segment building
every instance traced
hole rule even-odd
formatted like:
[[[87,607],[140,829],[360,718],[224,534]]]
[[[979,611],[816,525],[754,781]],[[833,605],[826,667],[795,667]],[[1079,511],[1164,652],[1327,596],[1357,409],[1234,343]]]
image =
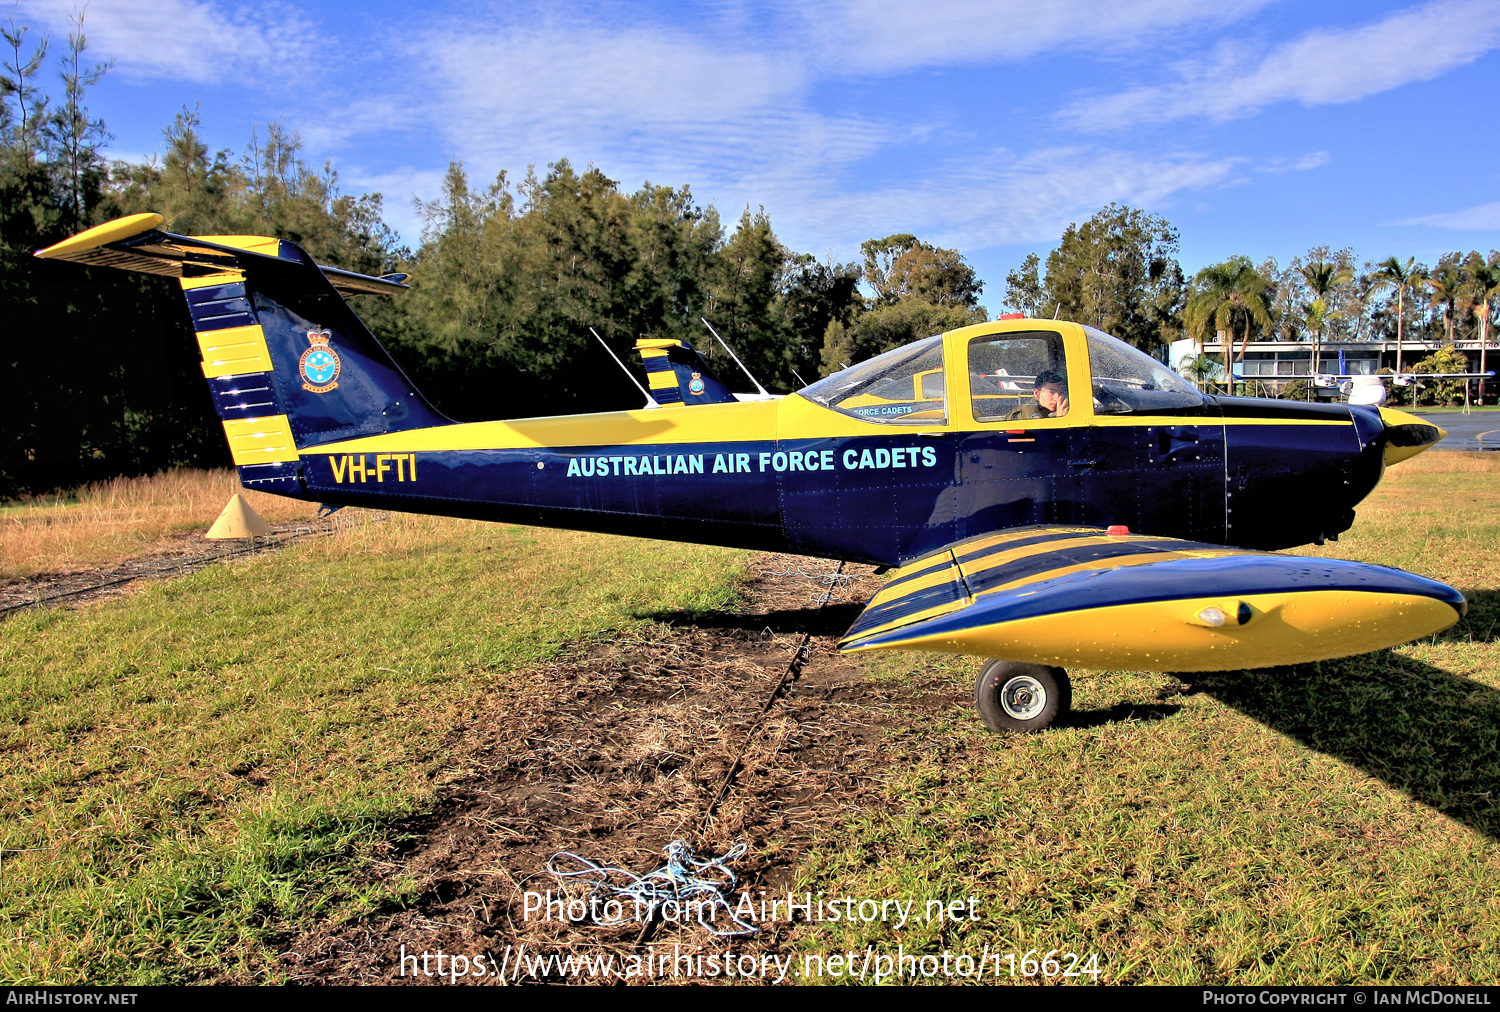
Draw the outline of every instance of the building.
[[[1247,380],[1269,382],[1276,386],[1311,373],[1314,345],[1312,341],[1251,341],[1246,349],[1242,361],[1234,361],[1234,374]],[[1345,376],[1374,374],[1383,369],[1396,370],[1397,341],[1326,341],[1319,346],[1319,374]],[[1447,342],[1406,338],[1402,343],[1401,371],[1409,371],[1415,362],[1430,355]],[[1479,372],[1481,363],[1480,342],[1476,339],[1454,341],[1456,349],[1467,357],[1469,372]],[[1180,371],[1183,359],[1197,354],[1197,344],[1189,339],[1172,343],[1170,365]],[[1486,367],[1490,372],[1500,368],[1500,346],[1493,340],[1489,343]],[[1204,343],[1203,352],[1220,362],[1224,362],[1222,341],[1211,340]],[[1231,359],[1239,355],[1239,345],[1232,342]]]

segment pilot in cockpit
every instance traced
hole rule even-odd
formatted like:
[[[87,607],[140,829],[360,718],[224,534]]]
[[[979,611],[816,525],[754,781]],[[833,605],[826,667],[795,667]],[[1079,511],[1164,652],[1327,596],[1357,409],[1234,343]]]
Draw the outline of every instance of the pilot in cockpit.
[[[1057,371],[1048,370],[1037,374],[1034,383],[1034,401],[1022,405],[1013,410],[1007,415],[1006,420],[1042,419],[1066,416],[1069,409],[1067,378]]]

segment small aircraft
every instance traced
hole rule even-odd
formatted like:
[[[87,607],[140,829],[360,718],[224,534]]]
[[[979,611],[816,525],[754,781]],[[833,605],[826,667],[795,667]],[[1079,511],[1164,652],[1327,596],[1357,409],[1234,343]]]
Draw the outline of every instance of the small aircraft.
[[[1381,408],[1207,396],[1157,361],[1102,332],[1070,322],[1012,319],[974,325],[907,345],[838,372],[785,397],[737,399],[689,345],[673,340],[638,341],[650,389],[648,409],[456,424],[428,404],[347,304],[345,296],[401,292],[405,276],[368,277],[316,264],[298,245],[266,236],[176,236],[157,214],[136,214],[98,226],[37,253],[41,257],[178,277],[194,324],[208,384],[244,487],[311,501],[832,557],[895,569],[841,641],[842,650],[938,650],[989,657],[975,691],[979,714],[992,730],[1039,731],[1069,708],[1067,666],[1191,672],[1290,664],[1351,655],[1404,643],[1452,626],[1467,609],[1461,593],[1441,583],[1395,569],[1340,560],[1276,555],[1275,550],[1338,538],[1388,467],[1435,444],[1444,430],[1403,412]]]

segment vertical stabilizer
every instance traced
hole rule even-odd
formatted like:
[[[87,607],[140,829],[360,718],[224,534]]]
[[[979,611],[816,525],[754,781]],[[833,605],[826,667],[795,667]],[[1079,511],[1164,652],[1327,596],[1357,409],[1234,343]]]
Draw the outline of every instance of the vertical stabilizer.
[[[651,395],[661,405],[680,403],[691,405],[735,402],[736,398],[717,377],[692,347],[683,342],[669,339],[642,340],[637,342],[636,349],[641,354],[648,378]]]
[[[329,441],[448,424],[423,398],[345,300],[345,296],[404,292],[404,276],[370,277],[316,264],[300,247],[284,240],[254,236],[183,236],[161,231],[162,216],[142,213],[104,224],[37,253],[41,257],[178,277],[189,308],[203,360],[202,368],[244,485],[293,497],[304,493],[298,450]]]

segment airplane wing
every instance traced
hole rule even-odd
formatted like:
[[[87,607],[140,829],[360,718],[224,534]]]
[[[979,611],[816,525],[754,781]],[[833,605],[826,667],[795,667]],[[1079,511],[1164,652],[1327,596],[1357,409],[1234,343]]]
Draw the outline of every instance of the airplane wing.
[[[1348,656],[1408,642],[1453,625],[1466,611],[1464,596],[1447,585],[1396,569],[1342,560],[1280,555],[1085,527],[1027,527],[960,541],[902,566],[872,599],[839,645],[846,652],[890,648],[946,651],[1068,667],[1198,671],[1264,667]]]

